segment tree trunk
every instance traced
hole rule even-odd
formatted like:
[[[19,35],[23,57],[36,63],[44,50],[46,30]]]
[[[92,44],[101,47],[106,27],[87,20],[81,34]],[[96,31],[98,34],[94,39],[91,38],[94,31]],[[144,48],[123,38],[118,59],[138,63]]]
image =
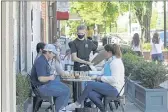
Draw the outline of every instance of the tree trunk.
[[[141,27],[141,38],[142,42],[150,42],[150,24],[152,12],[152,2],[150,1],[151,2],[146,2],[146,4],[143,4],[146,6],[139,7],[135,7],[135,11],[136,11],[135,13]],[[146,7],[146,11],[145,9]]]
[[[152,11],[152,2],[148,2],[146,6],[147,8],[148,6],[148,10],[147,10],[145,15],[144,16],[144,21],[143,24],[144,22],[143,26],[145,27],[145,29],[144,42],[150,42],[150,26]]]
[[[116,33],[118,33],[118,26],[116,21],[115,21]]]

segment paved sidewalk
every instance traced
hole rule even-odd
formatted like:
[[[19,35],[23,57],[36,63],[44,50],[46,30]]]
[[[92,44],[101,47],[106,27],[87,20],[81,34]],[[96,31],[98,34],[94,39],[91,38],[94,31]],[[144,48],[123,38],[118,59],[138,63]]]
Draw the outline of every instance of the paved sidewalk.
[[[125,112],[143,112],[139,109],[132,103],[126,99]],[[42,106],[38,112],[45,112],[45,109],[48,107],[49,103],[45,102],[42,104]],[[121,107],[119,107],[118,110],[115,110],[114,108],[114,112],[122,112],[121,109]],[[29,107],[27,111],[27,112],[31,112],[32,105],[29,105]],[[66,112],[64,111],[59,111],[62,112]],[[70,111],[65,111],[68,112],[72,112]],[[109,112],[111,112],[110,110]]]

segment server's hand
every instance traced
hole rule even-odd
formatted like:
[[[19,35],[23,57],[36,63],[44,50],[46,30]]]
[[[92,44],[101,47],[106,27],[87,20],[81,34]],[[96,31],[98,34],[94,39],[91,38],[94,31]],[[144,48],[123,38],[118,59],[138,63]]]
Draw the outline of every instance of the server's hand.
[[[85,63],[88,65],[93,65],[95,63],[92,63],[88,61],[88,62]]]

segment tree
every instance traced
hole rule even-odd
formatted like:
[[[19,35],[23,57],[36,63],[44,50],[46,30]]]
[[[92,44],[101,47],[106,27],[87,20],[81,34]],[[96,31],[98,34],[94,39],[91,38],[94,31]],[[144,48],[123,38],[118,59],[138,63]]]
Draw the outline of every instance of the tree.
[[[81,21],[67,21],[67,26],[70,27],[69,35],[73,35],[77,30],[76,31],[77,26],[81,24],[83,22]]]
[[[78,13],[83,20],[84,20],[86,24],[103,24],[103,19],[104,17],[102,16],[104,8],[102,5],[102,2],[72,2],[71,7],[71,12],[74,13]]]
[[[151,23],[150,25],[151,29],[155,29],[157,24],[158,16],[157,9],[155,7],[152,12]]]
[[[150,24],[152,12],[152,1],[144,1],[142,2],[133,2],[133,7],[135,11],[135,13],[141,27],[141,38],[143,42],[146,41],[144,42],[149,42],[150,40]]]
[[[78,13],[85,22],[86,24],[91,25],[91,24],[104,25],[105,27],[110,26],[110,28],[112,23],[116,23],[118,16],[124,12],[128,11],[128,3],[126,2],[72,2],[71,5],[71,12],[74,13]],[[117,24],[114,25],[117,26]]]

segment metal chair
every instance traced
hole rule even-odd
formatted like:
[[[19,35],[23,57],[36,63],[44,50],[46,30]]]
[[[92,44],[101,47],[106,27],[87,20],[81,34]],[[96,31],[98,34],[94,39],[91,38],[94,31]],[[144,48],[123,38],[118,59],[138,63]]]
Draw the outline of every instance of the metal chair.
[[[125,96],[123,95],[124,96],[114,97],[104,97],[104,102],[105,112],[107,112],[107,106],[109,103],[110,110],[113,112],[113,107],[112,103],[114,103],[117,110],[120,105],[122,109],[122,112],[125,112],[125,110],[123,102],[120,100],[124,99],[125,101]]]
[[[122,88],[116,97],[112,96],[104,96],[104,102],[103,100],[104,104],[105,112],[107,111],[107,106],[109,103],[110,110],[113,112],[113,108],[112,103],[114,103],[117,110],[120,105],[122,109],[122,112],[125,112],[125,107],[124,109],[125,101],[125,95],[120,96],[121,93],[125,86],[127,82],[125,82]],[[129,78],[131,75],[131,74],[127,77]],[[124,100],[124,104],[122,101],[120,100]]]
[[[39,90],[37,86],[35,86],[32,79],[30,75],[28,73],[27,77],[28,76],[29,81],[31,85],[33,100],[33,111],[31,112],[37,112],[41,106],[42,102],[47,101],[51,104],[50,105],[46,110],[47,111],[49,109],[53,110],[52,111],[52,112],[56,112],[55,107],[55,101],[54,103],[55,99],[54,101],[55,97],[49,96],[43,96],[41,95]]]

